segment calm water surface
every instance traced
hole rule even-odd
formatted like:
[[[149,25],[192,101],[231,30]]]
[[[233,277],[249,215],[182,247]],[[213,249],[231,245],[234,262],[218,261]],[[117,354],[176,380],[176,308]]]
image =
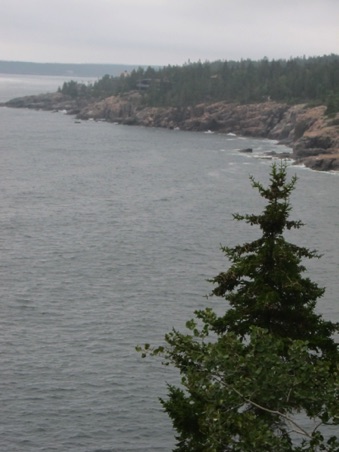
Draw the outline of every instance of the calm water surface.
[[[212,289],[205,280],[228,266],[219,249],[220,244],[231,245],[256,237],[257,231],[233,221],[232,213],[257,212],[263,206],[247,180],[249,173],[266,182],[271,162],[238,153],[238,148],[253,147],[255,156],[267,150],[285,150],[272,142],[219,135],[129,127],[88,121],[76,125],[73,118],[62,114],[0,108],[0,195],[1,199],[0,236],[1,255],[0,290],[2,307],[0,319],[0,451],[81,451],[171,451],[174,441],[170,423],[156,399],[166,393],[166,383],[176,379],[171,371],[150,360],[141,360],[134,348],[136,344],[147,342],[158,343],[171,327],[182,327],[194,310],[212,304],[220,313],[225,307],[221,300],[203,298]],[[301,231],[291,234],[290,240],[319,250],[325,257],[308,265],[312,278],[328,288],[326,294],[319,304],[319,310],[328,318],[339,321],[338,286],[339,254],[339,179],[337,175],[313,172],[303,168],[291,167],[289,173],[298,175],[299,181],[293,197],[294,217],[302,219],[307,225]],[[14,84],[12,77],[0,77],[0,101],[25,93],[31,85],[53,91],[61,83],[53,78],[34,78],[34,84]]]

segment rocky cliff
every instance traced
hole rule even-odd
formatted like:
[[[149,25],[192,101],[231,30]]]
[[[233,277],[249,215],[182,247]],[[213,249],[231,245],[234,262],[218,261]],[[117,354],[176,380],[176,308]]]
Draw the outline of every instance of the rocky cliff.
[[[339,114],[335,117],[330,118],[325,115],[325,106],[310,107],[304,104],[291,106],[283,103],[272,102],[244,105],[222,102],[208,104],[206,103],[190,107],[181,108],[171,107],[166,108],[156,107],[145,107],[142,102],[142,96],[138,91],[124,95],[109,97],[100,101],[84,99],[72,99],[59,93],[50,94],[14,99],[6,103],[8,107],[41,109],[48,110],[65,110],[70,114],[76,115],[78,119],[92,119],[134,125],[140,125],[152,127],[177,128],[193,131],[217,131],[221,133],[234,133],[238,135],[274,139],[291,147],[293,159],[298,163],[303,163],[310,168],[318,170],[339,170]]]

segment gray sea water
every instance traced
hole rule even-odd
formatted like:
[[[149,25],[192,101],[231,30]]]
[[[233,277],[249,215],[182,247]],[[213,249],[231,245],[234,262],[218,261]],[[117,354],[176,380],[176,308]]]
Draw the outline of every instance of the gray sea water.
[[[0,108],[0,248],[1,252],[0,269],[0,451],[72,451],[76,452],[141,451],[170,451],[174,443],[174,432],[158,401],[166,392],[166,382],[177,381],[174,372],[152,360],[141,360],[134,347],[147,341],[157,345],[172,327],[181,328],[195,310],[211,304],[220,313],[226,308],[222,300],[204,298],[212,288],[206,280],[226,268],[227,263],[219,249],[221,244],[232,245],[256,237],[258,231],[232,220],[232,213],[258,212],[263,204],[250,184],[249,174],[266,183],[271,162],[257,158],[266,150],[287,150],[270,141],[220,135],[123,126],[89,121],[76,124],[73,117],[58,113]],[[288,172],[300,178],[292,200],[294,218],[303,220],[306,225],[302,230],[291,233],[289,240],[316,249],[325,256],[319,261],[307,263],[312,278],[328,289],[317,307],[326,318],[339,321],[338,285],[339,253],[339,176],[332,174],[315,172],[291,165]],[[40,77],[0,76],[0,101],[25,94],[54,90],[62,83],[59,78]],[[238,148],[254,148],[254,155],[240,154]]]

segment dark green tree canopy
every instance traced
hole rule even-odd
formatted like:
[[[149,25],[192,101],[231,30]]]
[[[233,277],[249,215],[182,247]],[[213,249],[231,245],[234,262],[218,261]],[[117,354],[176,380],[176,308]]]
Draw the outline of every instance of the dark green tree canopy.
[[[296,178],[287,183],[287,167],[283,165],[272,165],[269,187],[265,187],[251,178],[253,186],[267,202],[262,214],[234,215],[235,219],[259,227],[261,236],[255,241],[223,250],[231,265],[229,269],[212,279],[215,286],[212,294],[227,299],[229,307],[223,316],[218,316],[210,307],[195,313],[196,317],[186,323],[188,331],[184,333],[174,330],[165,335],[165,344],[153,349],[148,345],[138,348],[144,355],[161,356],[165,363],[178,369],[181,376],[181,385],[168,385],[168,398],[160,401],[171,419],[177,434],[176,452],[262,452],[339,451],[339,439],[334,430],[327,431],[322,428],[339,428],[339,350],[331,334],[339,331],[339,324],[324,320],[321,315],[315,312],[316,301],[325,291],[305,276],[304,259],[318,257],[317,253],[288,242],[284,238],[284,231],[302,227],[302,222],[288,219],[291,212],[290,195],[295,186]],[[307,428],[300,421],[300,416],[311,421]]]
[[[101,98],[125,93],[139,89],[143,96],[144,105],[151,106],[164,106],[185,107],[195,105],[204,102],[212,102],[221,101],[242,103],[261,102],[269,100],[288,103],[299,103],[326,104],[328,108],[327,114],[335,114],[339,109],[338,93],[339,87],[339,55],[326,55],[321,57],[301,58],[294,58],[287,60],[269,60],[265,58],[259,61],[247,60],[236,61],[190,62],[181,66],[168,66],[160,68],[139,68],[119,77],[106,75],[94,83],[74,90],[74,82],[66,82],[60,90],[65,94],[77,97],[80,90],[82,96],[86,91],[87,97]]]
[[[167,362],[179,369],[182,376],[180,386],[168,385],[168,399],[160,401],[172,421],[177,434],[177,452],[222,452],[226,451],[241,452],[265,451],[276,452],[306,451],[313,452],[322,450],[339,452],[339,441],[335,435],[325,439],[318,428],[323,425],[339,424],[338,395],[338,375],[331,371],[331,363],[321,359],[310,359],[309,349],[304,341],[290,341],[288,345],[288,359],[282,357],[286,352],[286,342],[279,339],[258,328],[251,328],[246,344],[233,333],[222,334],[215,340],[207,340],[207,326],[200,329],[195,322],[189,322],[188,326],[192,334],[182,334],[174,330],[166,336],[167,346],[162,352]],[[307,428],[302,426],[297,416],[301,412],[305,418],[316,420],[316,428]]]
[[[284,231],[303,226],[301,221],[289,220],[291,209],[289,198],[295,186],[296,176],[290,182],[286,182],[286,168],[273,165],[269,187],[265,188],[251,177],[252,185],[268,203],[261,214],[233,215],[236,220],[245,221],[251,225],[259,226],[262,235],[258,240],[231,248],[224,246],[223,251],[232,264],[229,269],[211,280],[216,286],[213,291],[213,295],[224,297],[228,300],[231,307],[223,317],[214,320],[213,329],[218,333],[229,331],[245,336],[252,325],[268,329],[271,333],[283,337],[309,341],[310,348],[329,352],[336,351],[337,347],[332,338],[332,334],[338,329],[338,324],[323,320],[321,315],[315,313],[316,300],[324,294],[324,289],[303,275],[306,269],[302,260],[318,257],[317,253],[286,241],[283,235]]]

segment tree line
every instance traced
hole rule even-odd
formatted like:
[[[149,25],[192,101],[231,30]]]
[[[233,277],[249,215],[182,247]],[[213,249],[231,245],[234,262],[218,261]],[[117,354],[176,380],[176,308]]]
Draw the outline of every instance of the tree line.
[[[197,62],[189,62],[181,66],[174,66],[170,65],[160,68],[151,67],[134,69],[130,73],[125,72],[119,76],[106,75],[92,84],[85,85],[74,81],[65,82],[59,91],[73,97],[83,97],[100,99],[114,95],[120,95],[138,89],[142,94],[144,105],[170,107],[168,106],[184,107],[205,102],[223,101],[241,103],[262,102],[271,100],[288,103],[308,103],[313,105],[322,104],[327,105],[329,114],[339,111],[339,55],[333,55],[305,58],[292,58],[288,60],[269,60],[265,58],[258,61],[249,60],[233,61]]]

